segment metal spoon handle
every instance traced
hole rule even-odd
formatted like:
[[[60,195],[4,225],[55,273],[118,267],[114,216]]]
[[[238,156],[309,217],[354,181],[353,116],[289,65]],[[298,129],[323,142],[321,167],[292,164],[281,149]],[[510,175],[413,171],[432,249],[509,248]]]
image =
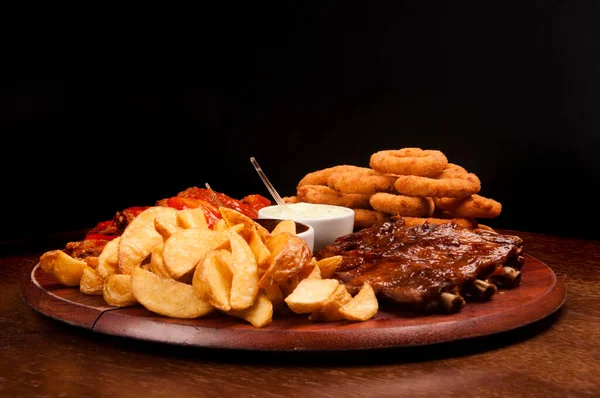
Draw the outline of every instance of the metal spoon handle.
[[[258,164],[254,157],[251,157],[250,160],[263,182],[275,200],[277,204],[287,208],[286,204],[270,182]]]

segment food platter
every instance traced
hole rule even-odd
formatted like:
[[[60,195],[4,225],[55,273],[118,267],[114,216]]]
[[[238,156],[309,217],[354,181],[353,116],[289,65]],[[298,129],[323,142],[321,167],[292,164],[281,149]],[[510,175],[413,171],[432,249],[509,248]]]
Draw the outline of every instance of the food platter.
[[[558,310],[566,299],[566,288],[549,266],[533,256],[525,254],[525,262],[522,268],[522,285],[514,289],[503,289],[489,302],[469,302],[459,313],[451,314],[418,315],[389,307],[381,307],[375,317],[365,322],[352,322],[346,321],[319,323],[309,321],[306,315],[293,314],[275,315],[271,325],[264,328],[256,328],[240,319],[217,313],[202,318],[190,320],[168,318],[155,314],[140,306],[117,308],[108,306],[101,296],[93,296],[80,293],[78,288],[62,286],[41,270],[39,264],[35,266],[22,283],[21,294],[24,301],[37,312],[58,321],[98,333],[173,345],[211,348],[265,351],[331,351],[376,349],[417,346],[448,342],[495,334],[531,324],[548,316]]]

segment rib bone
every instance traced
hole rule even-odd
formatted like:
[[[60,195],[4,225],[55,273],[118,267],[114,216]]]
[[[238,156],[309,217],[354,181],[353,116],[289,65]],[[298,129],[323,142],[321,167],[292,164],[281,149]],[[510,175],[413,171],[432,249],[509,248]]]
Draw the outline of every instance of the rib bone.
[[[445,292],[442,292],[440,296],[440,305],[446,310],[451,313],[459,312],[465,305],[465,300],[459,295],[454,294]]]
[[[521,272],[511,267],[504,266],[500,267],[491,275],[490,280],[493,283],[497,283],[504,287],[513,288],[519,286],[521,281]]]

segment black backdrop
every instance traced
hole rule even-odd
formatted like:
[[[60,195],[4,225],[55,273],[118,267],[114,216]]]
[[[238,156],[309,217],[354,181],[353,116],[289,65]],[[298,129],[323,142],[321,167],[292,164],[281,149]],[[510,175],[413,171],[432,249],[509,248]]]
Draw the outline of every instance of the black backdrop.
[[[600,123],[600,14],[597,3],[527,2],[515,7],[502,2],[444,3],[414,2],[363,2],[357,7],[348,2],[281,2],[273,4],[228,3],[195,9],[156,8],[110,9],[19,10],[5,16],[10,23],[3,40],[3,72],[0,99],[0,126],[3,137],[3,237],[8,239],[90,227],[112,216],[115,211],[129,206],[146,205],[191,186],[209,183],[216,190],[237,198],[255,192],[270,196],[248,159],[253,155],[283,196],[294,194],[296,184],[305,173],[337,164],[367,165],[372,152],[411,146],[441,150],[453,161],[480,176],[483,194],[504,204],[501,216],[486,223],[494,227],[597,239],[597,211],[598,143]]]

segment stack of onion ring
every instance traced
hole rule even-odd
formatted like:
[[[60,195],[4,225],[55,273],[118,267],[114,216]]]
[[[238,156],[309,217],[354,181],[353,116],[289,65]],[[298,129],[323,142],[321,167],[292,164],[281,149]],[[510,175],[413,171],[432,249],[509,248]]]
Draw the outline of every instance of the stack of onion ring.
[[[449,162],[445,154],[439,150],[408,147],[395,150],[383,150],[373,153],[369,160],[369,167],[346,164],[328,167],[308,173],[297,184],[296,195],[283,198],[286,203],[304,202],[336,205],[352,208],[355,212],[355,230],[363,229],[393,217],[404,217],[408,225],[417,225],[427,222],[432,224],[451,223],[469,228],[477,228],[477,218],[491,219],[499,216],[502,206],[495,200],[478,195],[481,189],[481,182],[477,175],[456,164]]]

